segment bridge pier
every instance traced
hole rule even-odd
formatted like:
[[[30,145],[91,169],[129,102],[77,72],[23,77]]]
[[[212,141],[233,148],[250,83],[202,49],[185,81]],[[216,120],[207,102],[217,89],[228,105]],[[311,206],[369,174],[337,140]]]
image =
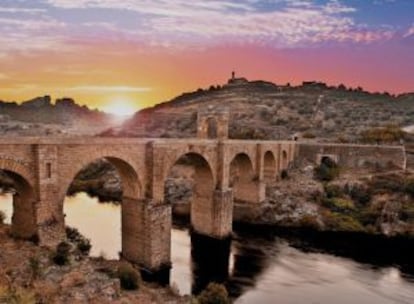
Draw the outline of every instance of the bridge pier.
[[[171,210],[171,206],[166,204],[158,204],[154,201],[150,199],[135,199],[124,197],[122,204],[122,258],[140,266],[143,271],[148,277],[152,275],[156,276],[167,271],[171,268],[171,251],[170,246],[172,221]]]
[[[36,229],[35,214],[33,198],[31,197],[27,197],[16,192],[13,196],[13,211],[12,221],[11,232],[14,237],[24,239],[28,239],[36,235]]]
[[[202,201],[200,202],[195,201],[191,205],[191,222],[192,228],[196,233],[207,236],[212,238],[221,239],[227,238],[231,235],[232,229],[233,199],[233,194],[231,189],[227,190],[214,190],[211,202]]]

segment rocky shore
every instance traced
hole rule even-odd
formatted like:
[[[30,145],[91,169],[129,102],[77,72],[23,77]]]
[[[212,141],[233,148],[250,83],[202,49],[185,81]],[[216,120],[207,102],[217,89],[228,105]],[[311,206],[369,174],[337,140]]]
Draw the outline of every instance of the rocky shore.
[[[129,291],[122,288],[119,278],[115,275],[121,264],[126,263],[121,261],[110,261],[100,258],[91,258],[85,255],[70,253],[69,262],[64,265],[58,265],[53,261],[54,251],[37,246],[31,242],[11,238],[9,234],[9,226],[0,223],[0,240],[2,247],[0,258],[0,303],[108,303],[189,303],[190,298],[180,296],[169,287],[165,288],[139,280],[138,289]]]

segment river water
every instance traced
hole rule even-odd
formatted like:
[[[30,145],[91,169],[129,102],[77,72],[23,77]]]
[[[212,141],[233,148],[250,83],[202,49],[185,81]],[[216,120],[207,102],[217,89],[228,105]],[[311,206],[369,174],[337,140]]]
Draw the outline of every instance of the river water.
[[[361,243],[356,246],[345,242],[337,248],[330,241],[306,242],[306,237],[299,238],[290,236],[282,236],[272,233],[253,234],[249,232],[237,231],[233,240],[225,242],[212,241],[196,235],[190,235],[188,229],[176,226],[172,232],[172,269],[169,281],[178,288],[182,294],[187,294],[201,289],[211,278],[224,282],[236,303],[318,303],[322,304],[338,303],[373,303],[377,304],[402,303],[414,303],[414,254],[409,261],[399,258],[404,254],[397,248],[388,248],[385,258],[378,253],[382,248],[370,250]],[[108,258],[117,258],[121,248],[120,207],[113,204],[103,204],[83,193],[66,198],[64,206],[67,225],[78,228],[81,233],[92,240],[91,256],[103,255]],[[10,194],[0,195],[0,210],[5,211],[10,222],[12,207]]]

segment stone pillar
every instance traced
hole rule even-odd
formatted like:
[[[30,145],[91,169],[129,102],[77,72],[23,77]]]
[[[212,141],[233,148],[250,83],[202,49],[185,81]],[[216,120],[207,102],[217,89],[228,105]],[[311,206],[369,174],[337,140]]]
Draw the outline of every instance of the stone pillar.
[[[55,145],[35,145],[34,150],[36,162],[36,167],[35,172],[37,181],[38,193],[38,199],[35,206],[36,214],[36,220],[38,236],[40,245],[51,247],[55,247],[59,242],[65,238],[65,234],[63,210],[63,201],[64,197],[59,197],[58,170],[58,147]]]
[[[13,236],[17,238],[28,239],[35,236],[37,233],[35,218],[35,212],[33,208],[34,204],[33,197],[28,195],[24,192],[20,193],[18,192],[13,195],[13,211],[12,221],[11,232]]]
[[[122,204],[122,258],[140,266],[144,273],[149,274],[155,274],[171,268],[171,251],[170,247],[171,239],[171,229],[172,223],[171,206],[166,204],[155,204],[153,200],[147,199],[135,199],[124,197]]]
[[[229,237],[232,232],[233,208],[233,193],[231,189],[226,190],[215,190],[213,196],[213,219],[215,223],[213,231],[212,236],[219,239],[223,239]]]

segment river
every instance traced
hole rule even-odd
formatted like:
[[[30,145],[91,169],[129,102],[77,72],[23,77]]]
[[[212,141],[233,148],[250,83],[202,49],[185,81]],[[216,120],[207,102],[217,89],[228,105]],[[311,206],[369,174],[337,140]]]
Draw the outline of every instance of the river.
[[[233,241],[223,242],[207,240],[200,236],[190,234],[187,228],[176,226],[172,232],[172,267],[170,282],[177,287],[182,294],[190,293],[199,290],[208,281],[213,278],[224,282],[237,303],[323,303],[373,303],[377,304],[402,303],[414,303],[414,255],[408,263],[399,261],[401,253],[396,249],[392,256],[381,257],[380,248],[372,250],[374,257],[367,251],[355,253],[356,246],[351,244],[339,245],[339,249],[323,242],[308,243],[301,238],[270,233],[255,234],[241,230],[236,232]],[[91,256],[102,256],[116,259],[121,248],[120,207],[113,204],[103,204],[83,193],[71,197],[67,197],[64,204],[67,225],[78,228],[81,233],[92,240]],[[0,210],[5,211],[10,221],[12,207],[10,194],[0,195]]]

